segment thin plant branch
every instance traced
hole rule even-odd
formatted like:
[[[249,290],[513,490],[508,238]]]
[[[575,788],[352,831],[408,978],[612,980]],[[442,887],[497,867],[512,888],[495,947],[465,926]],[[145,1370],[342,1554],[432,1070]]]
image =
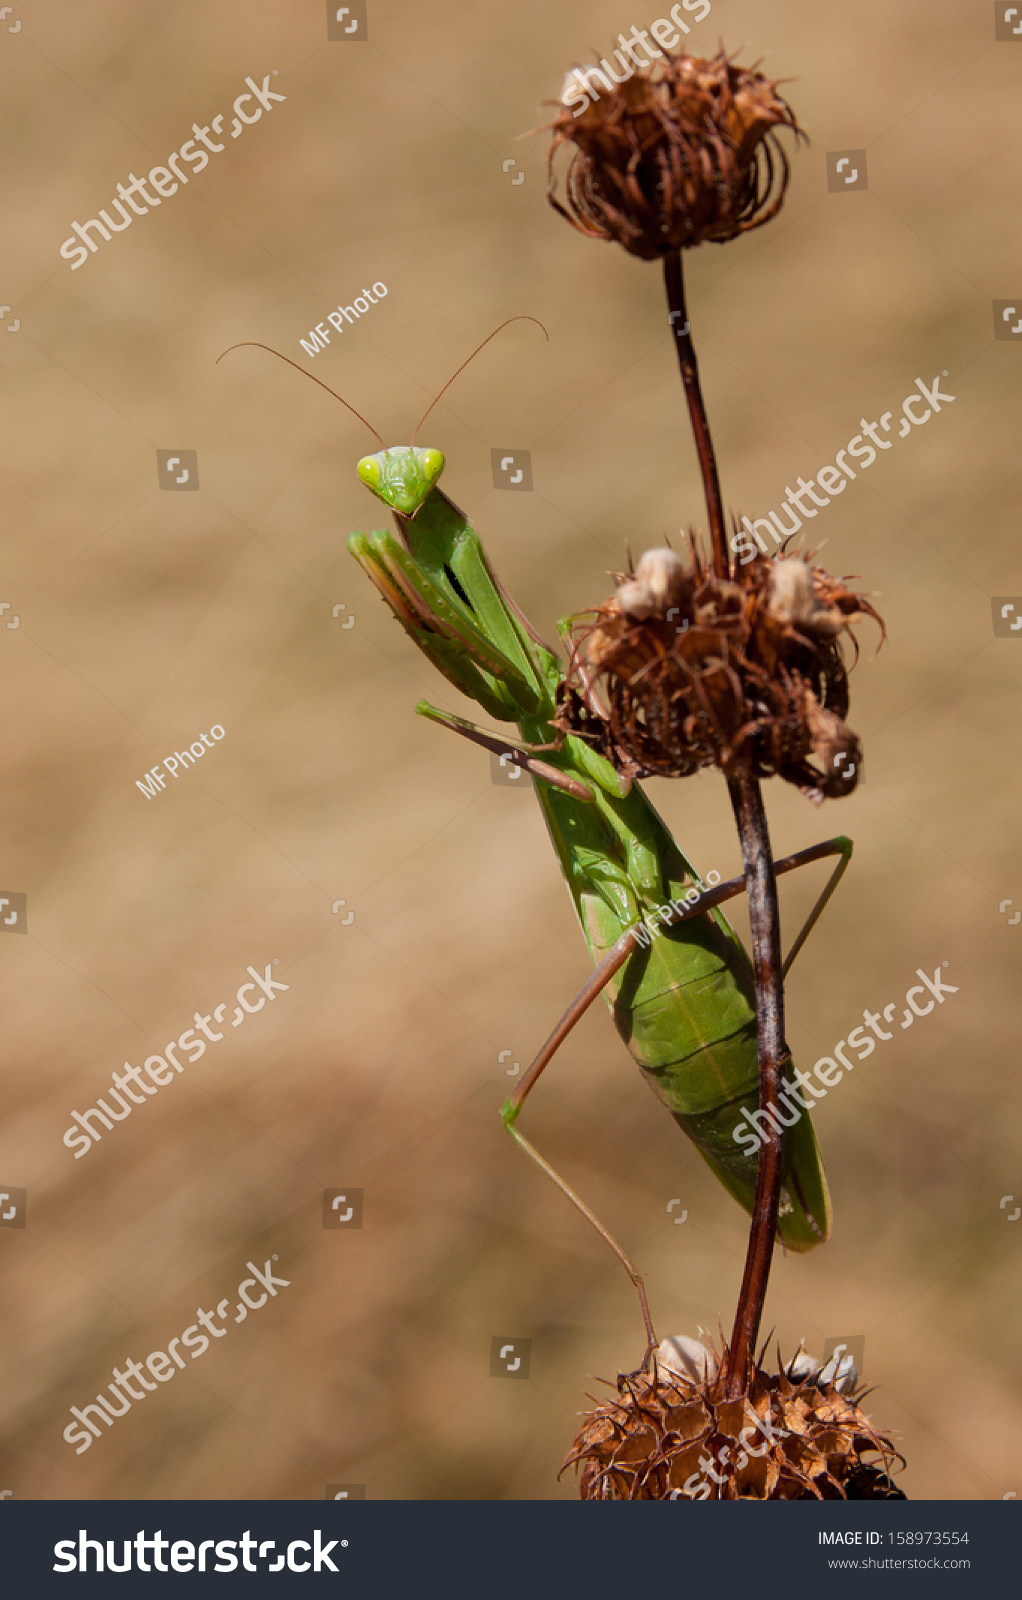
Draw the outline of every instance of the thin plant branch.
[[[664,278],[669,310],[669,317],[702,474],[715,574],[722,579],[730,576],[730,562],[717,464],[699,378],[698,366],[687,311],[681,250],[676,250],[664,256]]]
[[[747,1256],[728,1356],[725,1388],[732,1399],[744,1392],[755,1351],[771,1265],[779,1211],[783,1156],[783,1131],[780,1117],[770,1115],[779,1105],[781,1072],[788,1053],[784,1038],[783,975],[776,884],[767,821],[759,780],[745,776],[728,783],[742,848],[750,918],[755,986],[760,1105],[770,1127],[760,1151],[755,1199]],[[686,304],[681,251],[674,251],[664,257],[664,276],[671,323],[703,481],[715,574],[723,579],[731,575],[717,463],[703,397]]]
[[[766,816],[759,779],[744,777],[728,784],[742,846],[752,939],[755,986],[760,1104],[770,1126],[759,1156],[755,1202],[744,1271],[726,1369],[726,1392],[731,1399],[744,1393],[755,1352],[772,1259],[780,1202],[783,1156],[783,1128],[778,1114],[781,1076],[788,1054],[784,1036],[784,1005],[780,929],[775,874]]]

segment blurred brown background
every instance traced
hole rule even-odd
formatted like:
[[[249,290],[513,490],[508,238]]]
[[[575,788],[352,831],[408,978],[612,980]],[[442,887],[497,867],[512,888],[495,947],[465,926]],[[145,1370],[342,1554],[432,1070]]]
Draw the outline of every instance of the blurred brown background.
[[[0,28],[6,323],[0,334],[7,517],[0,631],[2,884],[28,896],[28,937],[4,937],[0,1189],[28,1188],[28,1228],[0,1228],[1,1488],[21,1497],[323,1497],[329,1483],[366,1484],[369,1497],[572,1497],[556,1476],[587,1387],[640,1359],[641,1329],[627,1280],[585,1226],[500,1132],[507,1049],[524,1066],[587,971],[587,956],[531,795],[491,784],[487,757],[411,714],[421,693],[467,712],[411,647],[343,549],[344,535],[385,517],[353,475],[372,439],[321,391],[258,350],[213,360],[232,340],[265,340],[337,388],[397,444],[471,346],[517,311],[544,319],[503,333],[443,400],[421,441],[446,451],[445,489],[474,516],[506,584],[541,629],[605,595],[607,569],[702,513],[657,270],[573,233],[544,203],[544,139],[520,141],[571,66],[671,8],[601,0],[368,4],[369,42],[328,42],[321,3],[25,0]],[[844,830],[857,840],[852,870],[789,982],[790,1041],[803,1067],[942,961],[959,994],[879,1050],[818,1109],[837,1222],[827,1248],[776,1264],[766,1315],[784,1351],[863,1333],[873,1417],[900,1434],[910,1497],[997,1498],[1021,1490],[1019,1345],[1022,1230],[1001,1198],[1022,1195],[1017,1000],[1022,934],[997,907],[1022,889],[1017,833],[1019,643],[992,637],[990,596],[1022,592],[1017,520],[1019,348],[993,339],[992,301],[1022,294],[1017,245],[1021,45],[997,43],[987,0],[716,0],[688,47],[711,54],[719,39],[780,77],[813,143],[798,153],[783,216],[741,243],[689,255],[690,304],[729,505],[760,516],[923,378],[959,397],[862,476],[815,524],[829,567],[879,592],[891,643],[875,660],[868,628],[850,718],[867,742],[867,784],[817,813],[793,790],[767,789],[777,854]],[[662,1334],[730,1325],[745,1250],[745,1221],[649,1093],[599,1007],[545,1078],[523,1124],[637,1257]],[[91,1106],[126,1058],[139,1064],[276,957],[284,992],[78,1160],[60,1143],[72,1108]],[[273,1253],[288,1287],[77,1457],[61,1430],[126,1361],[162,1348]],[[272,70],[279,102],[186,186],[72,271],[57,250],[70,231],[189,136]],[[652,785],[655,799],[702,870],[736,873],[740,856],[720,780]],[[382,280],[388,297],[310,362],[298,343],[333,308]],[[135,780],[218,722],[226,737],[153,800]],[[490,447],[531,450],[534,493],[494,492]],[[866,149],[869,191],[828,194],[826,151]],[[321,1228],[323,1189],[365,1188],[361,1231]],[[488,1376],[495,1334],[533,1340],[527,1383]],[[158,488],[156,449],[197,450],[199,493]],[[789,931],[816,885],[788,881],[781,902]]]

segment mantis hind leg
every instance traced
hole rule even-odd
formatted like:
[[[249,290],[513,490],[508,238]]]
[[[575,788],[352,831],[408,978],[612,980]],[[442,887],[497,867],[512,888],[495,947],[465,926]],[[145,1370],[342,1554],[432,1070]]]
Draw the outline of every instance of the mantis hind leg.
[[[640,1370],[647,1371],[650,1358],[658,1343],[653,1327],[643,1279],[623,1249],[592,1210],[539,1152],[515,1127],[518,1110],[509,1099],[502,1108],[502,1120],[507,1131],[516,1144],[552,1181],[600,1236],[622,1264],[638,1296],[647,1341],[645,1354]]]
[[[853,850],[853,841],[845,836],[838,836],[774,863],[775,876],[799,866],[811,864],[816,861],[837,854],[840,859],[783,961],[781,977],[783,981],[797,956],[803,947],[838,885],[849,864]]]
[[[518,1147],[545,1173],[601,1237],[623,1266],[638,1296],[648,1346],[640,1370],[647,1370],[651,1356],[657,1345],[643,1279],[629,1257],[592,1210],[529,1141],[518,1130],[516,1124],[525,1100],[568,1035],[620,968],[641,945],[637,925],[622,935],[583,985],[501,1109],[503,1125]],[[789,951],[782,973],[786,974],[835,890],[851,858],[853,842],[845,836],[838,836],[773,863],[775,875],[782,875],[798,867],[837,855],[840,859]],[[672,926],[709,911],[743,892],[745,885],[744,874],[707,890],[682,909],[673,908],[664,924]]]

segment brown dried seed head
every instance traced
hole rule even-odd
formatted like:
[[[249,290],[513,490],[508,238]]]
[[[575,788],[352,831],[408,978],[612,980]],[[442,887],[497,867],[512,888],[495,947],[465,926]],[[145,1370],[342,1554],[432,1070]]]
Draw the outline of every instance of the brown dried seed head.
[[[561,1470],[574,1465],[582,1499],[789,1499],[906,1498],[891,1482],[891,1469],[904,1461],[887,1436],[877,1432],[858,1402],[863,1397],[852,1381],[829,1382],[827,1372],[803,1356],[771,1373],[757,1364],[738,1399],[725,1398],[723,1373],[727,1357],[691,1339],[663,1341],[654,1373],[621,1379],[615,1396],[589,1413]]]
[[[772,571],[768,613],[776,620],[819,638],[835,638],[847,627],[848,623],[864,613],[860,606],[861,596],[845,589],[842,583],[820,569],[814,569],[804,560],[793,556],[776,562]]]
[[[658,614],[662,615],[681,597],[686,575],[685,563],[670,547],[646,551],[640,559],[633,576],[619,583],[616,598],[623,611],[631,617],[643,618]]]
[[[566,80],[565,96],[574,86],[571,105],[563,102],[552,126],[549,198],[554,207],[587,236],[616,241],[642,259],[650,259],[709,240],[722,243],[766,222],[778,212],[788,183],[788,161],[774,130],[782,125],[802,136],[794,114],[773,83],[755,69],[738,67],[722,51],[710,60],[666,53],[647,70],[620,83],[602,66],[575,70]],[[563,143],[572,147],[564,205],[557,199],[553,157]],[[583,84],[587,85],[585,109],[578,111]]]
[[[794,556],[758,557],[727,579],[717,577],[693,540],[686,560],[670,549],[646,551],[633,572],[619,575],[616,595],[594,610],[592,622],[579,628],[557,726],[583,736],[629,776],[686,775],[715,764],[730,777],[779,775],[816,801],[850,794],[862,772],[859,742],[846,724],[849,685],[840,642],[865,615],[881,621],[866,598],[810,562]]]

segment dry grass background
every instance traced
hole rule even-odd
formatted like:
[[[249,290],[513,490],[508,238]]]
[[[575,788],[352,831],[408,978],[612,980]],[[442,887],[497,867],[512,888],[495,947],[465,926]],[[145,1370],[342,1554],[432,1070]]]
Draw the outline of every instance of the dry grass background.
[[[28,895],[29,937],[4,939],[0,1180],[29,1189],[29,1228],[0,1230],[3,1487],[18,1497],[322,1497],[329,1482],[365,1482],[370,1497],[572,1497],[556,1477],[589,1377],[636,1363],[642,1333],[626,1280],[585,1227],[500,1133],[504,1048],[525,1064],[588,966],[532,797],[491,784],[486,757],[411,715],[420,693],[453,704],[343,551],[344,535],[383,518],[352,472],[369,439],[323,392],[256,350],[213,361],[233,339],[262,339],[297,359],[309,327],[378,279],[389,296],[315,359],[314,368],[398,443],[460,358],[504,316],[528,311],[550,328],[513,327],[478,360],[433,416],[426,441],[447,452],[446,490],[475,517],[507,585],[542,629],[605,594],[607,568],[702,512],[656,270],[573,234],[544,204],[543,140],[519,142],[569,65],[667,10],[594,0],[370,4],[370,43],[326,43],[322,4],[25,1],[20,35],[0,34],[7,243],[1,288],[22,328],[1,336],[7,525],[0,580],[21,628],[0,631],[2,883]],[[891,645],[855,672],[852,721],[867,741],[867,784],[816,814],[796,793],[767,790],[778,854],[840,830],[856,838],[854,867],[789,983],[790,1042],[804,1067],[943,959],[960,993],[872,1056],[817,1112],[837,1213],[832,1243],[807,1258],[777,1261],[766,1314],[784,1349],[864,1333],[874,1417],[900,1433],[912,1498],[998,1498],[1019,1484],[1020,1226],[997,1203],[1022,1187],[1018,1078],[1018,931],[996,909],[1022,886],[1017,839],[1019,645],[991,638],[990,595],[1022,591],[1017,521],[1019,349],[992,340],[991,299],[1022,293],[1017,260],[1021,49],[993,42],[990,6],[941,0],[718,0],[689,43],[710,53],[719,38],[781,76],[809,134],[782,218],[742,243],[689,256],[691,308],[729,504],[760,515],[914,385],[947,368],[955,404],[879,462],[816,523],[830,567],[880,592]],[[745,1244],[744,1220],[643,1086],[603,1012],[593,1011],[531,1103],[526,1125],[646,1269],[660,1331],[711,1329],[732,1314]],[[123,1060],[141,1061],[273,958],[290,988],[78,1161],[60,1143],[71,1110],[91,1104]],[[162,1347],[273,1252],[291,1286],[78,1457],[61,1430],[125,1360]],[[71,273],[57,248],[133,171],[145,172],[272,68],[285,99],[182,190]],[[739,855],[720,780],[707,776],[653,794],[702,870],[736,871]],[[148,801],[134,780],[217,722],[227,735],[196,769]],[[156,488],[156,448],[196,448],[202,491],[171,495]],[[532,450],[535,493],[494,493],[490,446]],[[825,151],[866,147],[870,191],[828,195]],[[493,1333],[533,1338],[529,1382],[488,1378]],[[323,1188],[365,1187],[362,1231],[321,1229]],[[789,929],[814,886],[788,882],[782,906]],[[330,904],[343,896],[356,920],[341,928]]]

